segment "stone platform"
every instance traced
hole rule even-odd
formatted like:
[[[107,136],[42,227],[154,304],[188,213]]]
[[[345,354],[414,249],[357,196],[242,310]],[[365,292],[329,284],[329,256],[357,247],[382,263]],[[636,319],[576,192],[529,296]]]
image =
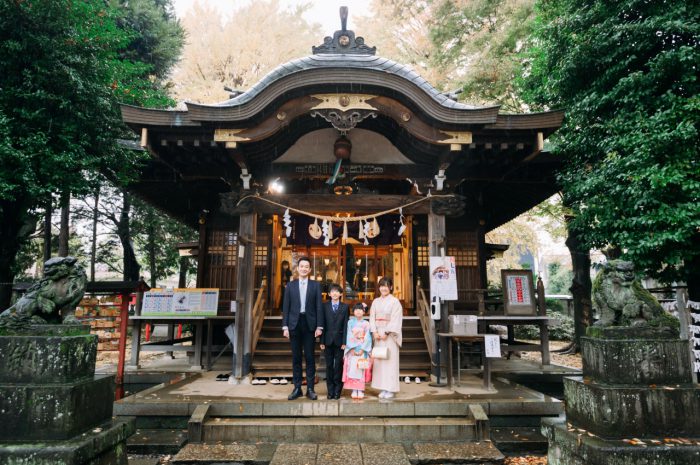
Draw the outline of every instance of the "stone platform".
[[[172,459],[173,465],[222,463],[286,465],[346,465],[350,463],[358,465],[410,465],[439,463],[496,465],[503,463],[504,457],[489,441],[479,443],[465,442],[455,442],[446,444],[424,443],[419,442],[406,444],[348,443],[335,444],[297,443],[284,443],[280,444],[268,443],[248,444],[188,445]]]

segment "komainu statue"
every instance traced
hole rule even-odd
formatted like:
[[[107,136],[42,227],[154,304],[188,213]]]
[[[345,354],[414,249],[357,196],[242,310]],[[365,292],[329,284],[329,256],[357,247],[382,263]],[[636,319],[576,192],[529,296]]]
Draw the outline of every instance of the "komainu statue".
[[[656,299],[641,284],[635,277],[633,264],[629,261],[613,260],[606,264],[596,277],[593,286],[593,306],[600,318],[593,326],[604,327],[616,326],[644,328],[669,335],[679,335],[679,321],[663,309]]]
[[[76,323],[77,321],[74,315],[75,308],[84,295],[87,279],[84,269],[79,265],[74,257],[58,257],[48,260],[45,264],[44,278],[32,285],[25,294],[11,307],[0,314],[0,330],[20,330],[34,324],[45,324]]]

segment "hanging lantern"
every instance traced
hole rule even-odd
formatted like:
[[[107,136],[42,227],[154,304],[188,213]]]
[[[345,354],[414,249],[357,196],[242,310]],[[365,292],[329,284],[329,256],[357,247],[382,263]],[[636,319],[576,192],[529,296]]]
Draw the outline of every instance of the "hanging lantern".
[[[335,141],[334,146],[334,155],[337,159],[341,159],[348,160],[350,157],[352,148],[352,144],[350,140],[345,136],[341,136]]]

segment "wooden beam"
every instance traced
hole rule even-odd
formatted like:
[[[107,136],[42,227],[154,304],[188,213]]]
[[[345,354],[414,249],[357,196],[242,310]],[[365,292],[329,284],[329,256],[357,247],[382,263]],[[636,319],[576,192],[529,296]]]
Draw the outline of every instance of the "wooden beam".
[[[536,136],[535,143],[535,148],[533,152],[529,155],[523,159],[523,162],[527,162],[533,159],[541,153],[544,148],[544,138],[542,132],[538,132]]]
[[[148,146],[148,128],[144,127],[143,127],[141,131],[140,147],[144,147],[144,148]]]

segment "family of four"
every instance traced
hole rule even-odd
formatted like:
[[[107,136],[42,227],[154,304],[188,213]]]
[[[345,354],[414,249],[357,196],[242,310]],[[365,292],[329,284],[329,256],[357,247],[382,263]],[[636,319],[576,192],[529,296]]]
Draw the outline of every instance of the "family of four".
[[[353,316],[349,317],[349,306],[341,301],[342,289],[337,285],[332,285],[329,291],[330,301],[322,303],[320,283],[309,279],[311,265],[309,257],[301,257],[297,264],[298,279],[290,282],[286,287],[283,302],[283,336],[291,341],[293,377],[294,389],[287,399],[292,400],[302,397],[302,360],[305,360],[307,387],[306,396],[313,401],[318,398],[314,390],[315,368],[314,350],[316,337],[320,338],[321,349],[325,351],[328,399],[339,399],[343,388],[352,391],[352,398],[359,399],[364,397],[365,383],[371,381],[371,387],[380,391],[379,398],[392,399],[399,390],[399,352],[402,342],[402,308],[399,300],[391,294],[393,287],[391,279],[383,278],[377,283],[380,295],[371,305],[369,322],[364,319],[366,305],[359,303],[353,307]],[[372,356],[373,347],[376,357]]]

